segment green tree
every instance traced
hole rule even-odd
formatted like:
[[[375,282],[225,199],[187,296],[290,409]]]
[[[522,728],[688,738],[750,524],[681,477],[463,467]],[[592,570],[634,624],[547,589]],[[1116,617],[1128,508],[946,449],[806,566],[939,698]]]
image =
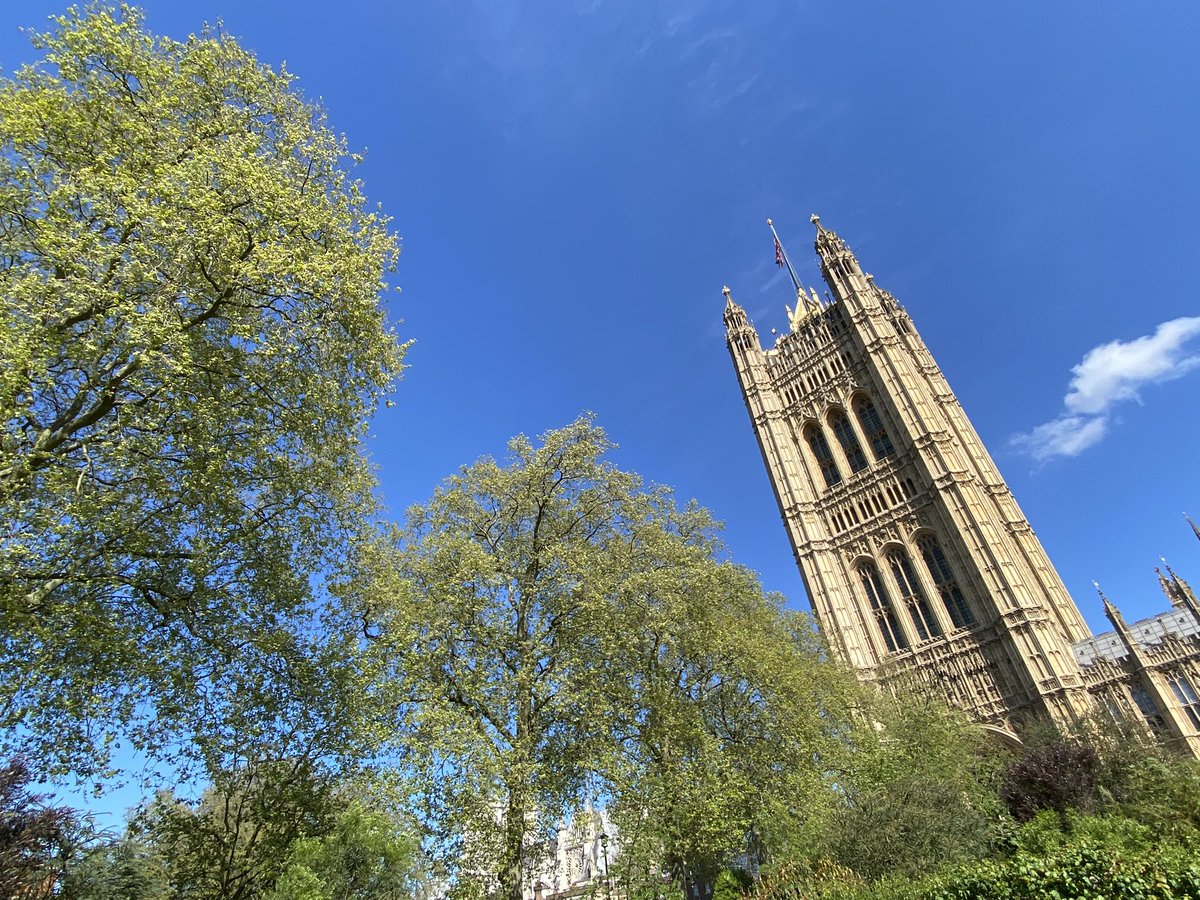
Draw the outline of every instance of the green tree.
[[[368,208],[359,183],[346,173],[355,160],[284,70],[274,71],[217,30],[179,41],[147,34],[137,9],[93,6],[58,17],[53,30],[32,39],[44,57],[0,84],[0,727],[64,769],[86,774],[102,771],[113,737],[124,732],[143,750],[159,753],[181,729],[219,723],[243,681],[265,696],[291,696],[290,669],[311,649],[316,611],[343,561],[353,560],[374,507],[371,474],[359,451],[365,420],[401,370],[404,349],[387,326],[379,297],[399,247],[383,215]]]
[[[838,796],[828,774],[841,767],[859,689],[850,677],[828,662],[809,618],[784,611],[778,596],[764,596],[754,576],[737,566],[700,563],[716,546],[687,548],[669,567],[653,567],[628,582],[616,599],[621,626],[609,651],[623,677],[612,689],[615,697],[613,758],[605,767],[614,804],[613,815],[629,848],[617,865],[626,874],[663,867],[677,880],[713,877],[721,867],[736,864],[758,866],[772,859],[811,852],[838,806]]]
[[[286,866],[268,900],[406,900],[418,893],[419,842],[411,828],[403,825],[384,811],[352,798],[338,813],[330,830],[322,836],[300,838],[291,845]]]
[[[920,876],[988,853],[1003,811],[998,791],[1000,773],[1008,754],[983,731],[970,723],[940,697],[910,691],[897,697],[881,694],[865,707],[846,759],[847,768],[838,773],[838,783],[845,805],[827,833],[834,858],[868,880],[891,875]]]
[[[707,861],[744,848],[748,829],[784,807],[783,800],[756,817],[753,808],[773,782],[781,793],[822,781],[808,734],[828,736],[843,722],[822,691],[812,634],[780,611],[745,570],[720,560],[712,519],[693,504],[680,509],[667,489],[645,486],[603,458],[612,445],[589,418],[545,435],[539,447],[523,436],[512,440],[507,464],[485,459],[463,469],[439,488],[431,502],[412,510],[393,547],[380,547],[372,593],[379,618],[375,650],[391,664],[399,740],[434,851],[459,863],[458,887],[490,891],[517,900],[550,828],[590,790],[623,815],[622,854],[656,865]],[[799,807],[815,795],[809,789],[790,800]]]
[[[128,831],[119,837],[95,840],[88,846],[82,847],[68,866],[60,894],[66,900],[169,900],[168,865],[155,846],[141,834]]]
[[[265,761],[220,774],[194,804],[178,799],[170,792],[159,793],[131,822],[130,835],[150,845],[166,866],[166,880],[172,900],[253,900],[269,891],[283,871],[294,841],[328,833],[337,811],[333,781],[315,769],[308,760]]]

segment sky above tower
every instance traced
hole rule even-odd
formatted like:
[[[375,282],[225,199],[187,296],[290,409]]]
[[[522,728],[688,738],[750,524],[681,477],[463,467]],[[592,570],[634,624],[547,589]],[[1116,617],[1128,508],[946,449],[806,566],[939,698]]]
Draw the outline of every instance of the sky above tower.
[[[415,339],[405,380],[374,422],[371,450],[391,514],[428,497],[441,479],[483,454],[502,455],[509,436],[560,427],[590,409],[620,447],[616,462],[705,505],[724,521],[730,553],[801,609],[808,607],[724,345],[721,287],[728,284],[769,347],[795,301],[789,278],[777,267],[766,217],[773,220],[802,281],[820,287],[808,215],[816,211],[909,311],[1094,631],[1107,629],[1093,578],[1132,620],[1165,608],[1153,569],[1162,553],[1182,576],[1200,584],[1200,546],[1180,513],[1200,518],[1200,302],[1200,165],[1200,86],[1193,53],[1200,12],[1195,3],[928,4],[605,0],[314,3],[146,1],[147,27],[180,38],[215,20],[272,66],[285,62],[354,149],[367,149],[360,176],[405,239],[390,308],[403,337]],[[18,26],[40,28],[66,4],[28,0],[8,7],[0,28],[0,64],[6,73],[36,55]]]

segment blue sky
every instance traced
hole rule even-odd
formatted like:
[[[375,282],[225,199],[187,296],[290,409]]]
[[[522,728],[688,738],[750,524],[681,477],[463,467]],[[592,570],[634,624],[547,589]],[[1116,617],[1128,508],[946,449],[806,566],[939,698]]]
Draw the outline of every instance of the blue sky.
[[[511,434],[543,432],[591,409],[620,446],[618,463],[699,501],[725,522],[730,553],[802,608],[807,606],[724,345],[721,286],[728,283],[767,341],[794,296],[774,262],[766,217],[772,216],[803,280],[818,285],[808,216],[815,211],[850,243],[867,269],[907,307],[1094,630],[1107,628],[1090,582],[1096,578],[1132,620],[1165,607],[1152,570],[1161,554],[1200,587],[1200,548],[1180,512],[1200,518],[1199,404],[1200,86],[1194,55],[1200,8],[1193,3],[924,4],[606,0],[544,2],[206,2],[147,0],[148,27],[179,38],[215,19],[272,65],[285,61],[353,147],[368,150],[360,175],[405,239],[390,306],[404,337],[416,339],[406,378],[374,424],[371,450],[392,512],[429,497],[437,481],[482,454],[500,454]],[[0,64],[7,72],[33,55],[18,25],[40,27],[62,4],[29,0],[9,8],[0,29]]]

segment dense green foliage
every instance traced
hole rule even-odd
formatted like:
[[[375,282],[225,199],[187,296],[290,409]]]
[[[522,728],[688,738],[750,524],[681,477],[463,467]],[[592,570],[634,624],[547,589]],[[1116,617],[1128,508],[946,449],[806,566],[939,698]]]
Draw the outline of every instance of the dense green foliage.
[[[345,173],[351,156],[284,71],[272,71],[234,41],[212,30],[179,42],[145,33],[138,10],[95,7],[58,17],[53,31],[33,37],[45,57],[0,84],[0,736],[24,742],[28,754],[80,775],[101,772],[119,735],[153,754],[257,707],[258,725],[302,714],[308,680],[325,681],[313,613],[326,583],[353,554],[374,509],[373,480],[358,450],[366,420],[399,371],[404,351],[386,325],[379,295],[398,248],[384,217],[368,208],[358,184]],[[224,748],[178,743],[217,756]]]
[[[979,748],[1001,768],[986,767],[986,781],[975,783],[975,797],[991,799],[992,816],[960,818],[962,835],[948,836],[944,820],[925,802],[916,804],[903,838],[912,842],[917,865],[899,855],[880,866],[880,853],[846,854],[844,844],[832,856],[798,857],[772,869],[750,892],[759,900],[790,900],[803,897],[830,900],[942,900],[976,898],[1006,900],[1022,898],[1200,897],[1200,763],[1175,758],[1143,738],[1139,740],[1118,728],[1091,732],[1091,747],[1056,738],[1046,743],[1034,742],[1016,753]],[[1015,808],[1024,824],[1005,808],[1018,784],[1029,790],[1018,792]],[[1037,801],[1040,810],[1027,817],[1030,798]],[[1052,769],[1053,760],[1066,760],[1061,771]]]
[[[647,487],[603,458],[611,444],[587,418],[544,436],[540,446],[522,437],[513,440],[507,464],[484,459],[449,479],[428,505],[413,510],[393,546],[381,548],[369,605],[378,610],[374,651],[389,662],[398,740],[413,775],[413,796],[435,852],[455,866],[462,880],[470,873],[516,900],[548,833],[587,790],[606,796],[627,845],[615,876],[629,890],[663,866],[676,875],[716,871],[722,861],[748,849],[748,841],[780,847],[827,812],[832,800],[823,771],[811,761],[837,754],[855,691],[846,677],[823,660],[811,628],[764,594],[748,571],[721,560],[710,517],[696,506],[678,507],[667,490]]]
[[[939,900],[1042,900],[1046,898],[1075,898],[1079,900],[1111,900],[1116,897],[1143,900],[1174,900],[1200,897],[1200,859],[1195,848],[1158,840],[1148,827],[1121,817],[1069,816],[1065,822],[1054,812],[1035,818],[1017,833],[1017,845],[1010,854],[962,865],[925,878],[888,877],[870,884],[850,870],[831,865],[789,870],[761,882],[751,894],[758,900]]]
[[[395,900],[414,896],[421,881],[420,855],[413,827],[381,802],[382,794],[363,785],[335,784],[316,780],[304,764],[277,764],[225,775],[193,804],[164,792],[135,814],[124,834],[116,838],[96,835],[68,850],[59,867],[59,895],[76,900],[210,900]]]
[[[918,875],[952,863],[973,859],[988,851],[992,838],[992,826],[1002,811],[995,785],[1004,759],[984,733],[971,727],[962,715],[948,708],[939,698],[907,693],[900,698],[876,697],[867,709],[876,727],[855,732],[855,746],[838,781],[842,802],[825,838],[831,858],[869,880],[891,874]]]
[[[357,800],[351,800],[337,815],[330,829],[323,836],[301,838],[290,845],[285,868],[267,900],[405,900],[418,893],[420,852],[413,830],[401,825],[383,810],[372,808]]]

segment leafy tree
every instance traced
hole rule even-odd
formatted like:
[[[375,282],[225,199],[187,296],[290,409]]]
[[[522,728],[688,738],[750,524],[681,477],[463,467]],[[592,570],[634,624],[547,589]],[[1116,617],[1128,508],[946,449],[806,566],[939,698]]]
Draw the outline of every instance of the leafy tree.
[[[269,891],[283,870],[293,842],[305,837],[324,834],[329,828],[334,814],[333,785],[305,759],[286,761],[264,761],[221,774],[195,804],[182,801],[169,792],[160,793],[131,823],[131,834],[149,843],[166,863],[166,878],[172,900],[252,900]]]
[[[60,895],[68,900],[166,900],[170,897],[168,883],[168,865],[160,852],[145,836],[136,832],[128,832],[118,837],[98,840],[80,850],[67,867]]]
[[[720,870],[713,884],[712,900],[741,900],[753,885],[753,880],[742,870],[724,868]]]
[[[28,788],[32,775],[26,763],[20,759],[13,759],[0,769],[0,897],[37,899],[52,896],[77,826],[76,814],[68,808],[49,806],[45,796],[31,793]]]
[[[393,547],[380,547],[371,594],[379,615],[375,650],[390,663],[400,742],[420,806],[417,818],[431,827],[433,850],[459,864],[459,890],[475,888],[517,900],[550,827],[588,790],[607,798],[622,817],[622,849],[627,879],[640,850],[646,871],[668,863],[680,869],[744,849],[748,829],[789,805],[800,809],[814,795],[801,784],[821,781],[809,735],[829,735],[842,721],[826,699],[811,633],[783,614],[744,569],[719,561],[712,520],[694,504],[680,509],[666,489],[648,487],[602,458],[612,445],[587,417],[534,443],[522,436],[511,441],[508,464],[483,459],[448,480],[425,506],[414,508]],[[797,793],[754,812],[776,777],[775,791]]]
[[[606,767],[614,802],[613,816],[630,851],[618,862],[618,869],[647,872],[655,861],[682,882],[686,877],[713,877],[723,865],[761,865],[773,857],[808,853],[827,827],[839,800],[828,774],[840,766],[859,691],[850,678],[827,661],[809,619],[781,610],[781,598],[763,595],[753,575],[733,565],[699,566],[679,558],[674,569],[662,568],[630,580],[616,600],[623,626],[609,650],[624,678],[615,688],[613,760]],[[710,555],[716,547],[708,545],[698,555]]]
[[[1169,839],[1194,850],[1200,849],[1200,762],[1190,759],[1151,756],[1139,762],[1125,777],[1122,791],[1115,804],[1115,812],[1150,827],[1160,839]]]
[[[919,693],[906,693],[894,698],[882,694],[864,711],[845,770],[837,774],[845,805],[828,833],[834,859],[868,880],[890,875],[918,876],[979,857],[989,851],[1002,810],[997,791],[998,772],[1007,760],[988,736],[938,697]]]
[[[419,843],[412,831],[382,810],[370,807],[353,798],[338,813],[331,829],[323,836],[299,838],[291,845],[287,864],[268,900],[405,900],[417,894]]]
[[[398,374],[403,355],[379,305],[384,273],[394,264],[398,242],[346,169],[355,160],[283,68],[275,72],[218,30],[179,41],[147,34],[137,9],[92,6],[57,17],[54,30],[32,39],[45,58],[0,83],[0,729],[30,740],[33,750],[81,774],[101,773],[114,736],[124,731],[144,750],[160,753],[180,727],[218,724],[244,682],[265,696],[294,694],[291,669],[312,647],[312,613],[342,561],[353,559],[374,506],[371,475],[359,451],[365,420]]]

